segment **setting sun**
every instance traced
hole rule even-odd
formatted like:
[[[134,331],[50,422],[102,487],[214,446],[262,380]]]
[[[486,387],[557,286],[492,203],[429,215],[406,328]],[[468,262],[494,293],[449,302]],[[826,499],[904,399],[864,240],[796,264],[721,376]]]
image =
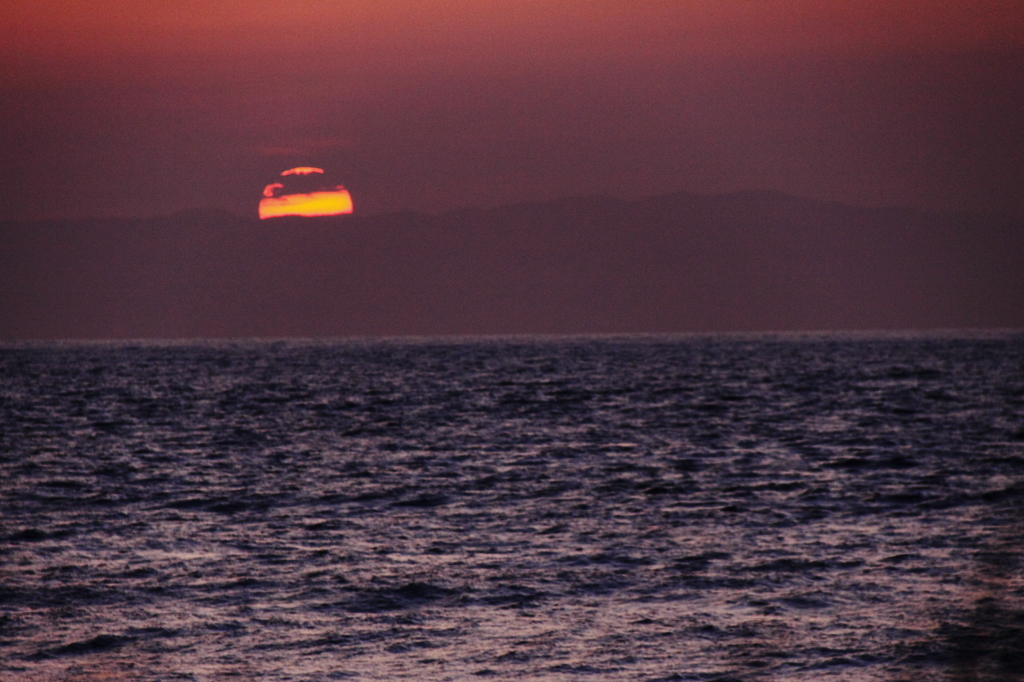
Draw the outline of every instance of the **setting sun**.
[[[353,213],[353,205],[351,196],[344,186],[325,183],[324,169],[311,167],[297,167],[285,171],[280,174],[282,181],[268,184],[263,191],[263,197],[259,204],[259,215],[261,219],[285,216],[327,216]]]

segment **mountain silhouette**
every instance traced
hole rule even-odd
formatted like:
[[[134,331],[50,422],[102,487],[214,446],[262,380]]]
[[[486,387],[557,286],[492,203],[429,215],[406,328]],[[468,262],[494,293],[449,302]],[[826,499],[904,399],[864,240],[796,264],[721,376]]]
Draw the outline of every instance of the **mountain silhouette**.
[[[906,209],[872,209],[801,199],[769,191],[707,196],[681,193],[630,201],[607,197],[576,198],[430,215],[410,212],[364,217],[245,219],[220,211],[186,211],[167,218],[0,222],[0,336],[7,339],[248,337],[394,335],[635,333],[850,329],[1024,328],[1024,227],[1019,220],[984,214],[936,214]]]

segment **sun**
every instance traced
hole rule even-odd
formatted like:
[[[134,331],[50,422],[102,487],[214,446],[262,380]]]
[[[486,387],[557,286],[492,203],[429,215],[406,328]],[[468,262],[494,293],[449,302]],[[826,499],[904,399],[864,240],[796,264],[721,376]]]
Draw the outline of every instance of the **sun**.
[[[258,209],[260,219],[287,216],[327,216],[353,213],[353,205],[351,195],[342,185],[334,185],[326,182],[324,169],[304,166],[290,169],[280,173],[280,181],[269,184],[265,187]]]

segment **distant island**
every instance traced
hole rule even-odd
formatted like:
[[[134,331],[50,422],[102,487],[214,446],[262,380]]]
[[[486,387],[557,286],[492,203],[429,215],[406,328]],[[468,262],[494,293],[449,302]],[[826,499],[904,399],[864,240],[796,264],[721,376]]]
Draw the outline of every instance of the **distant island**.
[[[679,193],[631,201],[601,196],[452,211],[437,216],[412,212],[372,216],[240,218],[221,211],[187,211],[167,218],[0,222],[3,262],[0,272],[0,337],[7,339],[240,337],[721,332],[774,330],[1024,328],[1024,224],[1016,219],[976,214],[933,214],[907,209],[857,208],[765,191],[718,195]]]

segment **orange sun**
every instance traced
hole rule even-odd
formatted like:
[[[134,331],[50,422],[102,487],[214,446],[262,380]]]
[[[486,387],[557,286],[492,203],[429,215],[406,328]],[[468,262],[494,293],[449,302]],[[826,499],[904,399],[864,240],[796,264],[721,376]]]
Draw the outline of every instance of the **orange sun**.
[[[327,216],[353,213],[353,204],[349,192],[341,185],[330,185],[323,182],[323,169],[311,167],[297,167],[285,171],[280,174],[284,180],[267,185],[263,192],[263,197],[259,204],[259,215],[261,219],[284,216]]]

